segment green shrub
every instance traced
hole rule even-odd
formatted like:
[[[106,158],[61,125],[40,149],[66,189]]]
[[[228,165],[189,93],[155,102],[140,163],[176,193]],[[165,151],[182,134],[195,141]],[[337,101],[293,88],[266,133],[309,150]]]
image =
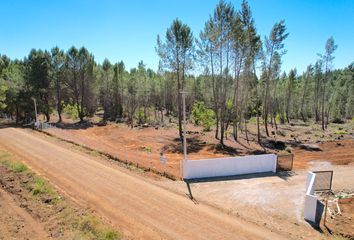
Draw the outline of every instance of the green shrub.
[[[284,121],[284,120],[282,116],[278,113],[278,115],[277,113],[275,119],[277,123],[285,122]]]
[[[142,151],[150,153],[152,152],[152,148],[148,146],[141,146],[140,149]]]
[[[55,193],[53,189],[48,185],[47,185],[45,181],[39,178],[37,178],[35,182],[35,183],[32,194],[35,195],[44,194],[55,195]]]
[[[144,108],[139,108],[136,113],[135,116],[136,120],[137,118],[137,123],[139,124],[143,124],[145,121]]]
[[[22,172],[26,172],[28,169],[28,167],[22,163],[13,161],[9,161],[7,158],[10,156],[7,154],[0,153],[0,165],[1,165],[14,172],[18,173]]]
[[[81,217],[83,218],[78,222],[78,228],[83,232],[85,237],[90,239],[107,240],[113,240],[120,239],[121,237],[118,233],[118,232],[108,227],[105,227],[101,225],[99,220],[96,217],[89,215]]]
[[[214,125],[214,120],[215,114],[213,110],[205,107],[203,102],[195,102],[192,109],[192,118],[195,124],[203,126],[203,130],[206,131],[210,131],[211,126]]]
[[[249,120],[250,123],[255,124],[257,123],[257,117],[251,117]],[[260,125],[264,124],[264,122],[260,116],[259,119]]]
[[[103,232],[102,237],[103,240],[111,240],[120,239],[120,237],[118,233],[116,231],[112,230],[107,230]]]
[[[292,148],[288,146],[287,146],[285,150],[286,151],[289,153],[292,153]]]
[[[25,165],[21,163],[17,162],[13,162],[10,167],[11,167],[11,169],[15,172],[24,172],[28,170],[28,167]]]
[[[348,133],[348,132],[344,130],[339,130],[334,132],[336,133],[334,134],[343,135]]]
[[[77,120],[79,116],[77,108],[74,104],[67,103],[69,104],[64,105],[63,110],[64,113],[68,115],[71,119],[76,120]]]

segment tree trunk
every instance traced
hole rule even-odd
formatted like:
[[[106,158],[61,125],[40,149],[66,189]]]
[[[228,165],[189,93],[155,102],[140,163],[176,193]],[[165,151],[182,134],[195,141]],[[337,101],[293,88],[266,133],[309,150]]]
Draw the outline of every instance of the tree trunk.
[[[261,140],[260,135],[261,137],[260,132],[260,128],[259,113],[259,108],[257,105],[257,135],[258,143],[261,144]]]
[[[183,137],[182,124],[182,117],[181,100],[181,96],[180,89],[181,91],[180,87],[181,87],[179,78],[178,74],[179,76],[179,71],[177,71],[177,75],[178,89],[177,99],[178,109],[178,116],[179,132],[179,136],[181,140],[182,141],[183,141]]]
[[[245,132],[247,143],[249,144],[248,132],[247,125],[247,121],[245,118],[244,122],[245,126]]]
[[[305,99],[306,91],[308,83],[308,79],[309,77],[310,76],[306,75],[304,86],[302,99],[301,104],[301,117],[304,122],[306,122],[305,114],[304,111],[304,107]]]
[[[235,141],[237,141],[238,135],[237,137],[238,132],[237,131],[238,113],[238,101],[239,93],[238,95],[239,89],[239,78],[242,62],[241,58],[239,64],[238,69],[236,66],[237,64],[236,59],[235,57],[235,76],[236,84],[234,96],[234,105],[235,115],[233,127],[233,136]]]
[[[219,139],[218,134],[219,136],[219,114],[217,108],[215,112],[216,116],[216,123],[215,138],[218,139]]]
[[[318,107],[319,109],[318,102],[319,104],[319,99],[320,95],[319,97],[320,85],[319,77],[318,75],[316,80],[315,95],[315,120],[317,123],[320,119],[319,112]]]
[[[15,108],[16,106],[16,124],[20,123],[19,122],[19,105],[17,100],[16,104]]]
[[[325,101],[324,103],[325,99],[325,92],[326,84],[324,83],[322,98],[321,115],[322,126],[322,130],[325,130],[325,115],[324,117],[325,113],[324,109]]]

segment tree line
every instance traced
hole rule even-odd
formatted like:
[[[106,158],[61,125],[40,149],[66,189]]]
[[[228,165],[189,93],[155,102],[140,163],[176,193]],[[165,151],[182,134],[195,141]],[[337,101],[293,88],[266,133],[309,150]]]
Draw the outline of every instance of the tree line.
[[[337,46],[331,36],[326,42],[323,53],[318,55],[318,60],[307,67],[306,71],[300,74],[294,69],[287,73],[281,71],[282,57],[286,53],[285,45],[288,34],[284,20],[275,23],[268,35],[263,38],[258,34],[249,4],[245,0],[238,11],[230,2],[220,1],[215,8],[198,37],[194,37],[190,27],[177,19],[172,22],[164,37],[157,36],[156,52],[160,59],[158,71],[148,69],[142,61],[134,68],[127,70],[123,61],[112,63],[106,58],[101,65],[96,62],[93,55],[84,47],[79,48],[73,47],[66,51],[56,47],[49,50],[34,49],[22,60],[11,60],[5,55],[0,55],[0,113],[9,115],[18,122],[27,119],[34,119],[33,99],[37,102],[38,112],[43,114],[49,122],[51,113],[56,112],[61,122],[64,111],[82,121],[98,112],[102,112],[103,121],[124,121],[132,126],[151,122],[162,123],[167,115],[170,119],[177,119],[180,137],[182,138],[182,105],[181,90],[187,90],[186,103],[187,113],[196,124],[205,125],[204,129],[208,130],[214,124],[215,136],[223,145],[225,136],[230,133],[236,141],[240,130],[247,132],[247,124],[251,121],[255,121],[257,128],[258,142],[261,137],[260,128],[264,127],[266,133],[269,137],[269,125],[275,128],[280,124],[289,123],[296,118],[306,122],[311,119],[321,124],[324,131],[330,122],[341,122],[354,116],[354,63],[343,69],[333,70],[332,64]]]

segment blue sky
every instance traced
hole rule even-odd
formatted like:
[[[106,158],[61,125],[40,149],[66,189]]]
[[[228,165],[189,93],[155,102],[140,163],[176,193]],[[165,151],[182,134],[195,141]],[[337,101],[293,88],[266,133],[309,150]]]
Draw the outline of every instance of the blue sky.
[[[151,68],[157,70],[158,58],[155,52],[156,39],[157,33],[163,36],[173,20],[177,17],[190,26],[195,36],[198,35],[209,15],[213,12],[218,0],[133,0],[129,1],[107,0],[63,0],[59,1],[35,0],[3,0],[0,6],[0,54],[5,54],[12,58],[23,58],[33,48],[51,49],[54,45],[66,50],[73,45],[87,47],[94,55],[97,62],[102,62],[106,57],[112,62],[123,60],[128,69],[136,66],[141,59]],[[334,67],[339,68],[345,67],[354,60],[354,0],[248,0],[256,22],[257,31],[263,36],[267,35],[275,22],[284,19],[290,34],[284,45],[288,52],[283,58],[283,70],[287,71],[295,67],[301,72],[306,69],[307,65],[316,61],[318,53],[323,53],[325,40],[332,35],[339,46],[335,54]],[[233,1],[237,10],[241,1]]]

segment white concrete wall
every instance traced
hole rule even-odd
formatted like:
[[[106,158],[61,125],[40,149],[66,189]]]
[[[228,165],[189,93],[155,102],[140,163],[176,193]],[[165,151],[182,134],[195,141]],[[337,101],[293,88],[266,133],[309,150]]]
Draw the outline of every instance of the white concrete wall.
[[[268,172],[276,172],[277,162],[277,156],[274,154],[265,154],[263,155],[254,155],[239,157],[221,158],[183,161],[183,178],[186,179],[204,178],[215,177],[219,177],[237,175],[246,174]]]
[[[316,174],[312,172],[308,172],[306,184],[306,193],[305,200],[304,217],[305,219],[315,223],[316,219],[317,202],[317,198],[314,194],[314,186],[316,175]]]

